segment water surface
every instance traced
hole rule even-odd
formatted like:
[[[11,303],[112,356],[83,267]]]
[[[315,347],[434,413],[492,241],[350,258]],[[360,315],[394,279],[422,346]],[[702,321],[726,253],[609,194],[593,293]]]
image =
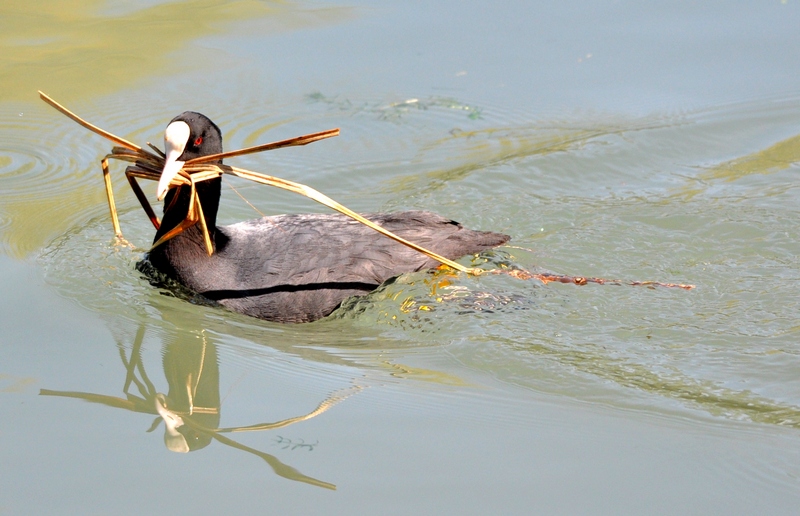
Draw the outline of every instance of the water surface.
[[[800,4],[790,1],[761,4],[715,2],[697,5],[513,3],[503,7],[458,3],[147,2],[72,2],[59,7],[16,2],[3,7],[0,76],[0,300],[0,460],[3,464],[0,513],[49,513],[236,512],[428,514],[631,513],[793,513],[800,497],[800,348],[797,343],[800,309],[792,282],[800,276],[797,173],[800,169],[800,84],[797,80]],[[356,210],[432,209],[468,225],[512,234],[511,245],[461,262],[488,267],[510,266],[582,276],[695,284],[694,291],[614,285],[545,284],[502,276],[464,277],[431,272],[406,275],[314,324],[290,326],[267,323],[189,302],[152,286],[134,269],[152,238],[152,230],[116,163],[112,169],[123,231],[133,248],[114,243],[98,163],[111,146],[38,101],[40,88],[94,123],[139,144],[159,141],[166,122],[186,108],[204,112],[219,124],[230,149],[340,126],[342,136],[306,147],[235,159],[243,167],[309,184]],[[231,180],[232,185],[264,214],[325,210],[288,193]],[[224,189],[220,218],[223,224],[258,216],[231,188]],[[185,420],[183,441],[167,423],[177,415]]]

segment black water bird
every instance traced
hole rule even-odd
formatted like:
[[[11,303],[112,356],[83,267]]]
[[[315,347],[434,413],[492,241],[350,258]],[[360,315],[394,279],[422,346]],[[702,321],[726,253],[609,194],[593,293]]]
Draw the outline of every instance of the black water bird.
[[[222,178],[197,183],[197,191],[214,249],[212,256],[207,254],[202,228],[197,224],[152,249],[145,259],[160,273],[197,293],[234,311],[267,320],[282,322],[308,322],[327,316],[349,297],[368,293],[393,276],[437,266],[437,262],[384,236],[344,215],[334,214],[304,214],[271,216],[224,226],[216,226]],[[221,131],[210,119],[196,112],[185,112],[171,120],[165,132],[166,161],[158,186],[158,198],[164,198],[164,215],[154,243],[185,219],[189,208],[190,189],[186,187],[169,189],[169,185],[186,160],[223,152]],[[427,211],[408,211],[393,213],[372,213],[364,216],[400,236],[451,260],[506,243],[510,237],[503,234],[470,230],[456,222]]]

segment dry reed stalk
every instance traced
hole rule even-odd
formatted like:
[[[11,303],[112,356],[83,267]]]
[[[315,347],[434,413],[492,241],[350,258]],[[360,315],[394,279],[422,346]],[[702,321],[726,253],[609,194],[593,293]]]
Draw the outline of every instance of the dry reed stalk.
[[[519,279],[537,279],[545,283],[552,281],[580,285],[591,283],[603,284],[608,283],[691,289],[695,286],[649,281],[625,281],[531,273],[522,269],[512,270],[500,269],[486,270],[464,266],[404,239],[376,224],[307,185],[235,167],[207,163],[216,160],[287,147],[300,146],[338,135],[340,130],[336,128],[279,141],[192,159],[185,162],[183,167],[170,184],[171,188],[189,186],[191,190],[190,208],[184,221],[157,241],[153,248],[200,222],[208,255],[213,254],[213,247],[195,186],[199,182],[210,180],[227,174],[300,194],[356,220],[370,228],[453,269],[477,276],[485,273],[506,274]],[[164,164],[163,152],[147,142],[156,153],[151,152],[92,124],[84,120],[39,90],[40,98],[60,112],[80,125],[118,145],[112,148],[112,152],[104,157],[101,163],[112,222],[116,237],[124,242],[119,224],[108,168],[108,160],[113,159],[134,163],[126,168],[125,174],[137,198],[156,229],[160,228],[160,222],[136,179],[159,181]]]
[[[348,216],[378,232],[443,264],[462,272],[481,274],[480,270],[466,267],[406,240],[370,221],[314,189],[299,183],[239,168],[213,164],[207,162],[236,156],[294,146],[300,146],[338,135],[338,128],[251,147],[197,158],[187,161],[178,175],[170,182],[171,187],[191,186],[191,201],[187,218],[177,227],[166,234],[152,246],[155,247],[197,223],[201,224],[208,253],[212,255],[213,249],[195,187],[196,183],[228,174],[298,193]],[[159,181],[165,159],[84,120],[39,90],[40,98],[69,118],[93,132],[116,143],[120,147],[113,147],[112,152],[103,159],[102,164],[105,184],[114,231],[118,238],[122,238],[108,170],[108,159],[114,159],[135,163],[126,169],[126,175],[137,198],[153,224],[158,229],[160,224],[150,204],[136,181],[137,178]]]

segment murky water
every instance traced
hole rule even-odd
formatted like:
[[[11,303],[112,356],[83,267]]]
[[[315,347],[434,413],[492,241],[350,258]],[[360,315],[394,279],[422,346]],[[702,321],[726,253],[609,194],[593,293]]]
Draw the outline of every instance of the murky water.
[[[248,1],[12,3],[0,7],[3,35],[0,39],[0,436],[0,514],[69,513],[240,512],[409,514],[650,513],[794,513],[800,496],[800,304],[792,282],[800,276],[797,173],[800,165],[800,3],[790,0],[764,4],[540,4],[404,3],[322,4]],[[183,300],[152,286],[134,267],[152,239],[152,228],[128,187],[119,164],[111,165],[123,232],[135,249],[113,243],[99,162],[112,146],[37,100],[40,88],[85,118],[133,142],[161,142],[163,127],[178,112],[195,108],[218,122],[228,150],[339,126],[342,136],[306,147],[236,158],[237,165],[309,184],[355,210],[431,209],[474,227],[510,233],[513,245],[461,261],[477,265],[539,268],[571,275],[695,284],[694,290],[608,285],[545,284],[502,276],[467,277],[428,273],[406,275],[314,324],[274,325]],[[264,213],[324,211],[322,207],[288,193],[229,179],[228,183]],[[223,188],[222,224],[258,216],[231,188]]]

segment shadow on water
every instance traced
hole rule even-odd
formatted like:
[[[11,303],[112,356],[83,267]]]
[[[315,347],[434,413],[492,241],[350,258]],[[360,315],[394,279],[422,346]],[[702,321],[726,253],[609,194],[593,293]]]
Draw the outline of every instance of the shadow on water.
[[[141,324],[130,347],[118,341],[117,346],[124,373],[121,396],[97,393],[42,389],[40,395],[79,399],[117,409],[157,416],[146,432],[151,432],[164,422],[164,442],[167,449],[173,452],[184,453],[197,451],[206,447],[213,441],[263,459],[277,475],[287,479],[329,489],[336,489],[335,485],[306,475],[269,454],[234,440],[229,434],[271,431],[287,427],[317,417],[360,390],[358,386],[336,392],[328,396],[311,412],[279,421],[257,423],[244,426],[220,427],[221,409],[219,363],[217,347],[208,333],[202,331],[200,338],[193,332],[175,333],[163,343],[162,364],[163,373],[168,385],[168,393],[159,392],[147,372],[141,351],[146,328]],[[313,444],[287,442],[289,446],[313,449]]]

